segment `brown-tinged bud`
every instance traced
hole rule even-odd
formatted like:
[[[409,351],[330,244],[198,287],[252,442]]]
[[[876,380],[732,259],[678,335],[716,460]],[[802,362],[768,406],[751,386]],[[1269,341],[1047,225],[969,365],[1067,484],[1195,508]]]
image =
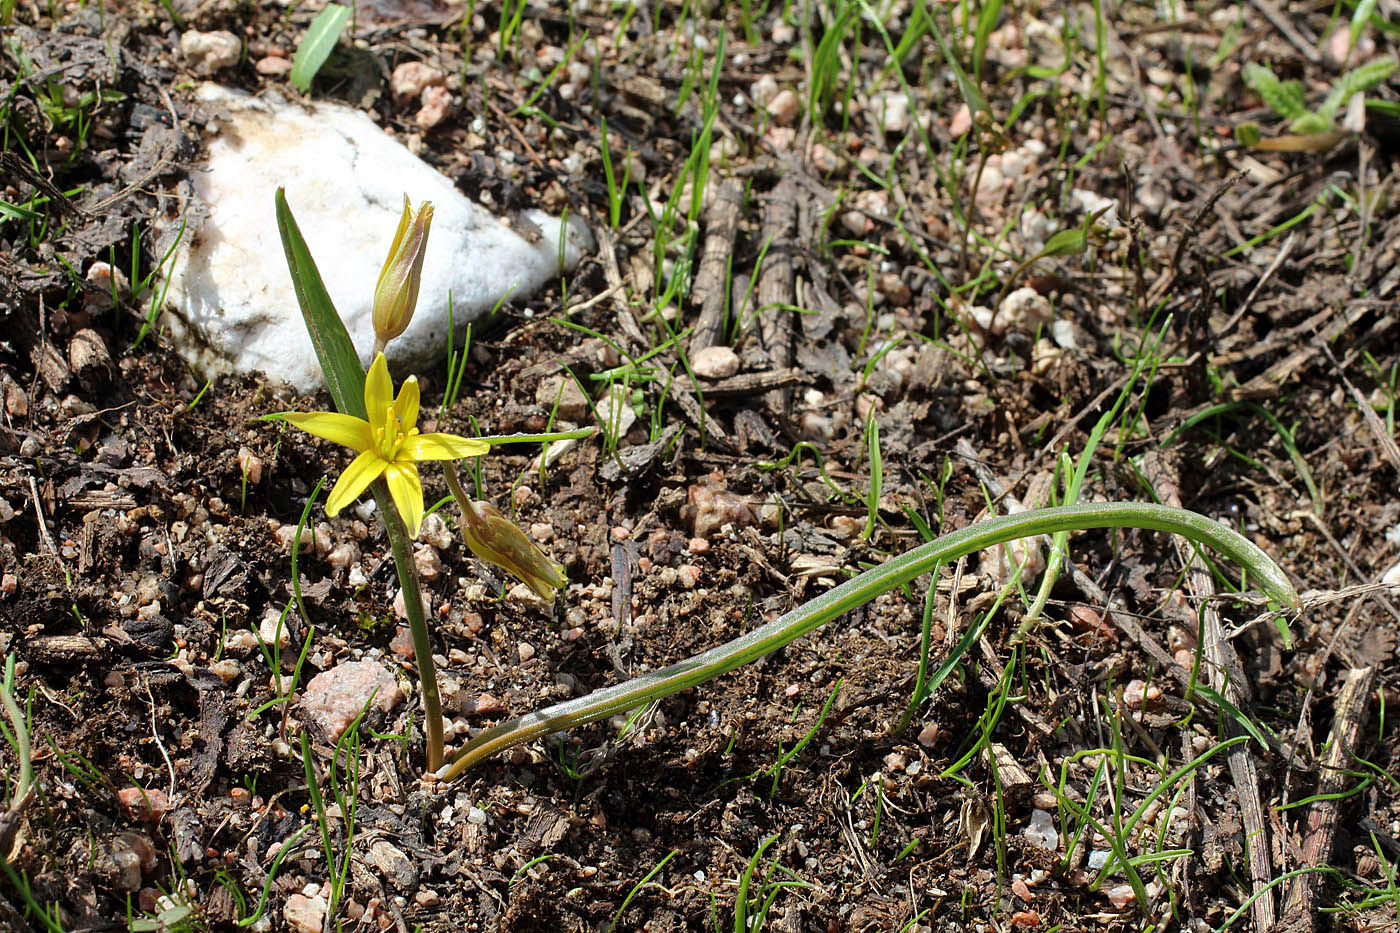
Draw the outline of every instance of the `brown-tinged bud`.
[[[421,272],[433,210],[431,202],[423,202],[414,214],[409,199],[405,194],[402,217],[376,287],[373,306],[373,322],[379,348],[404,332],[411,320],[416,306],[421,279]]]
[[[473,502],[463,510],[463,526],[465,539],[471,551],[479,558],[505,570],[518,578],[543,600],[552,603],[556,594],[567,582],[561,565],[544,554],[523,531],[508,519],[494,506],[486,502]]]

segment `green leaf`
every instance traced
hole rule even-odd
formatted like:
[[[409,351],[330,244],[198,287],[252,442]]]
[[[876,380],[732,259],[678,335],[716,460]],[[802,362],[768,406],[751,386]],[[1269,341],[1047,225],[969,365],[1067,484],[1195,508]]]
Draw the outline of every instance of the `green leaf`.
[[[330,2],[313,20],[296,52],[290,78],[291,84],[303,93],[308,92],[313,78],[323,65],[336,45],[343,30],[350,17],[350,8]]]
[[[1072,255],[1082,252],[1086,243],[1086,234],[1082,228],[1072,228],[1057,232],[1047,240],[1046,244],[1039,254],[1038,258]]]
[[[953,48],[931,17],[929,26],[949,68],[953,71],[955,80],[972,115],[988,110],[988,104],[974,81],[970,79],[958,60]]]
[[[981,79],[990,34],[994,28],[999,18],[1002,6],[1001,0],[993,0],[983,4],[979,12],[975,28],[972,56],[972,71],[977,80]]]
[[[1197,683],[1194,690],[1216,705],[1222,713],[1232,719],[1259,744],[1261,748],[1267,748],[1268,744],[1258,727],[1247,715],[1229,701],[1219,692],[1205,684]]]
[[[1384,82],[1396,69],[1396,61],[1392,59],[1378,59],[1359,66],[1341,77],[1318,110],[1318,114],[1330,127],[1337,114],[1354,94],[1364,92]]]
[[[327,292],[318,270],[287,203],[284,190],[279,188],[275,196],[277,221],[298,303],[333,400],[340,412],[362,418],[367,417],[363,398],[365,371],[346,329]]]
[[[1087,216],[1080,227],[1062,230],[1051,236],[1035,259],[1081,254],[1087,246],[1089,234],[1094,223],[1111,208],[1104,207]]]
[[[1354,10],[1349,29],[1349,36],[1348,53],[1356,46],[1365,28],[1377,5],[1377,0],[1361,0]]]
[[[1303,88],[1300,82],[1296,80],[1280,82],[1270,68],[1249,62],[1243,69],[1243,77],[1246,85],[1258,93],[1268,106],[1285,118],[1296,120],[1308,113],[1306,108]]]
[[[1285,609],[1301,610],[1300,596],[1282,569],[1256,544],[1220,522],[1183,509],[1140,503],[1081,503],[1000,516],[959,529],[876,566],[731,641],[677,663],[498,725],[479,733],[458,750],[450,764],[438,771],[439,780],[449,781],[491,755],[542,736],[606,718],[703,683],[760,658],[827,623],[928,572],[968,554],[1024,537],[1079,529],[1133,527],[1174,532],[1228,555],[1246,571],[1249,580]]]
[[[1236,126],[1234,130],[1235,140],[1246,147],[1253,147],[1259,144],[1262,138],[1262,133],[1259,124],[1252,122],[1246,122]]]
[[[1324,133],[1331,128],[1331,115],[1325,116],[1321,114],[1308,112],[1292,121],[1290,125],[1290,131],[1297,134],[1310,135]]]

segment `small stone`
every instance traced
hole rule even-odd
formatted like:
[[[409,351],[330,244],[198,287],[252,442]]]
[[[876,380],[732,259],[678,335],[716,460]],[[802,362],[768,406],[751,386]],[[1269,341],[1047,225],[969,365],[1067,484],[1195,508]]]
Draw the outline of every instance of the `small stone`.
[[[1125,686],[1123,696],[1123,703],[1130,710],[1152,709],[1161,705],[1162,695],[1161,689],[1155,685],[1149,685],[1138,679],[1131,681]]]
[[[221,30],[206,32],[188,30],[180,36],[179,45],[181,54],[196,74],[206,78],[238,62],[242,49],[240,39],[229,31]]]
[[[1098,609],[1088,606],[1075,605],[1070,607],[1066,617],[1070,625],[1079,632],[1092,634],[1097,637],[1111,639],[1116,638],[1116,632],[1114,628],[1106,624],[1104,614]]]
[[[687,564],[677,568],[677,581],[687,589],[693,589],[698,583],[700,576],[699,568],[692,564]]]
[[[1025,332],[1034,332],[1038,326],[1048,323],[1053,316],[1053,310],[1048,300],[1033,288],[1023,287],[1012,291],[1001,304],[999,313],[993,324],[994,331],[1017,330]]]
[[[24,389],[16,383],[7,380],[4,393],[5,409],[8,414],[14,417],[26,417],[29,411],[29,401],[28,396]]]
[[[315,536],[314,531],[303,527],[300,538],[297,538],[298,527],[294,524],[286,524],[277,526],[273,533],[274,537],[278,543],[281,554],[291,555],[293,541],[297,541],[299,551],[304,553],[313,549]]]
[[[507,591],[506,598],[510,601],[527,606],[539,608],[544,608],[546,604],[533,589],[523,582],[517,582]]]
[[[249,485],[256,485],[260,483],[265,462],[248,447],[242,445],[238,452],[237,459],[240,475]]]
[[[444,87],[429,87],[422,93],[422,104],[418,113],[415,117],[415,121],[421,129],[428,130],[437,126],[450,117],[454,109],[452,93]]]
[[[259,641],[257,634],[247,629],[238,629],[225,635],[223,646],[225,652],[242,656],[249,654],[258,649]]]
[[[1104,892],[1112,906],[1119,909],[1126,907],[1133,903],[1135,896],[1132,886],[1128,884],[1120,884],[1107,889]]]
[[[886,272],[879,278],[879,289],[895,307],[908,307],[912,297],[911,289],[896,272]]]
[[[434,581],[442,575],[443,565],[437,550],[430,545],[420,544],[414,551],[414,561],[420,579],[426,582]]]
[[[133,851],[115,842],[110,851],[111,862],[115,867],[114,879],[116,887],[120,890],[127,892],[135,892],[140,888],[142,879],[139,862],[139,856]]]
[[[390,884],[399,891],[410,891],[417,887],[419,876],[417,868],[404,852],[385,840],[378,840],[370,847],[369,854],[372,862]]]
[[[535,657],[536,653],[535,647],[530,643],[526,641],[522,641],[518,643],[517,650],[521,663],[527,662]]]
[[[338,571],[344,571],[359,560],[360,554],[357,546],[352,542],[343,542],[332,548],[326,555],[326,563],[332,568]]]
[[[801,103],[796,93],[791,88],[784,88],[774,95],[765,107],[766,111],[779,126],[787,126],[794,122],[800,110]]]
[[[755,524],[757,520],[757,510],[748,498],[728,491],[724,487],[722,479],[712,479],[704,483],[692,485],[688,492],[688,504],[682,510],[682,517],[691,520],[694,538],[708,538],[715,531],[730,523],[736,528]]]
[[[967,133],[972,128],[972,115],[968,105],[964,102],[955,113],[950,121],[948,129],[950,136],[954,139],[958,139]]]
[[[623,385],[614,385],[597,403],[597,423],[609,438],[619,438],[625,436],[637,419],[637,414],[628,396],[628,391]]]
[[[796,137],[796,131],[794,127],[772,126],[763,134],[762,143],[768,150],[775,154],[784,154],[791,150]]]
[[[708,379],[720,379],[735,375],[740,367],[740,357],[728,346],[717,345],[703,348],[691,357],[692,368],[697,376]]]
[[[447,526],[445,521],[439,513],[435,512],[424,518],[420,532],[419,540],[436,548],[440,551],[449,548],[455,540],[453,534]]]
[[[876,126],[882,127],[887,134],[903,134],[910,127],[908,99],[901,91],[874,94],[871,99],[871,116]]]
[[[811,148],[809,157],[813,167],[823,174],[828,174],[837,170],[840,164],[839,159],[834,151],[824,144],[816,143]]]
[[[536,391],[536,403],[548,411],[556,411],[559,419],[577,423],[583,420],[589,412],[588,399],[573,378],[566,374],[548,377],[542,381]]]
[[[1400,560],[1383,573],[1380,580],[1381,585],[1387,587],[1400,587]]]
[[[936,742],[941,732],[940,726],[936,723],[929,723],[922,728],[917,736],[917,740],[921,746],[928,748],[933,746]]]
[[[462,704],[462,713],[485,715],[500,713],[505,710],[504,704],[491,693],[483,693],[474,698],[467,698]]]
[[[287,74],[292,70],[293,62],[288,58],[277,55],[269,55],[261,58],[256,62],[255,67],[257,73],[266,77],[279,77]]]
[[[263,644],[271,646],[275,643],[279,649],[288,647],[291,639],[288,622],[284,615],[274,610],[270,610],[260,624],[258,635]]]
[[[1073,324],[1068,319],[1058,319],[1051,324],[1050,332],[1055,344],[1062,349],[1069,350],[1074,350],[1078,349],[1077,341]]]
[[[427,88],[445,86],[446,76],[444,72],[422,62],[409,61],[399,64],[394,70],[390,79],[390,90],[397,102],[403,104],[414,98],[420,97]]]
[[[765,108],[779,92],[779,86],[775,77],[769,73],[759,77],[750,87],[750,98],[756,108]]]
[[[1059,836],[1054,824],[1052,815],[1048,810],[1036,809],[1032,811],[1029,825],[1022,832],[1022,836],[1030,843],[1040,849],[1055,853],[1058,849]]]
[[[411,660],[415,657],[415,648],[410,628],[406,626],[398,626],[389,644],[389,648],[392,653],[403,658]]]
[[[164,792],[154,789],[143,789],[139,787],[127,787],[118,792],[119,802],[132,819],[143,822],[158,822],[170,809],[170,800]]]
[[[223,658],[210,665],[210,669],[226,683],[232,682],[241,674],[242,666],[235,658]]]
[[[851,515],[843,515],[839,514],[831,517],[828,524],[834,535],[841,540],[850,541],[862,533],[866,522],[862,518]]]
[[[328,741],[336,742],[373,696],[373,705],[387,714],[404,696],[393,675],[376,660],[363,660],[343,663],[314,677],[306,687],[301,704],[306,719],[316,724]]]
[[[289,930],[295,933],[321,933],[323,927],[328,906],[326,900],[319,896],[309,898],[300,892],[289,895],[284,906],[284,919]]]
[[[133,852],[137,855],[139,868],[143,874],[151,872],[156,868],[158,860],[156,850],[150,839],[141,833],[133,832],[123,832],[116,836],[114,843]]]
[[[17,575],[13,573],[4,573],[0,578],[0,594],[7,595],[13,595],[18,590],[18,582]]]

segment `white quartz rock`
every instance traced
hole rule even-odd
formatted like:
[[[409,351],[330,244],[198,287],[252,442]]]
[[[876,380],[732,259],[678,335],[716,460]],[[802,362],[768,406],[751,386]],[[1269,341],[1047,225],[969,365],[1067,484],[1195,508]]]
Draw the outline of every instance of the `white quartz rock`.
[[[208,110],[221,114],[204,164],[190,174],[197,204],[185,213],[186,226],[170,270],[166,306],[167,329],[177,350],[204,376],[257,370],[309,392],[324,382],[299,311],[277,227],[273,195],[280,185],[349,334],[366,362],[373,346],[372,296],[407,194],[415,206],[426,199],[435,205],[416,316],[405,333],[390,345],[388,354],[396,372],[429,369],[446,355],[449,291],[459,345],[467,322],[486,315],[508,291],[513,299],[524,297],[560,273],[560,235],[564,234],[563,266],[571,270],[594,245],[588,228],[571,216],[566,231],[559,220],[534,210],[526,216],[540,231],[534,244],[455,189],[454,184],[376,126],[365,113],[336,104],[290,105],[271,95],[255,98],[210,84],[197,92]],[[163,244],[173,240],[178,222],[164,232]]]

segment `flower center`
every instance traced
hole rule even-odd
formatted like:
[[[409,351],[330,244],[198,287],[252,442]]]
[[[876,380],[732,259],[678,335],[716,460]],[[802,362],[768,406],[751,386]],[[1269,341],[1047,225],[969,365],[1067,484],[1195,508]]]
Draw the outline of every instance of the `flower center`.
[[[377,454],[386,461],[392,462],[396,459],[399,447],[407,435],[400,420],[397,415],[392,404],[388,404],[383,417],[373,431],[374,448]]]

